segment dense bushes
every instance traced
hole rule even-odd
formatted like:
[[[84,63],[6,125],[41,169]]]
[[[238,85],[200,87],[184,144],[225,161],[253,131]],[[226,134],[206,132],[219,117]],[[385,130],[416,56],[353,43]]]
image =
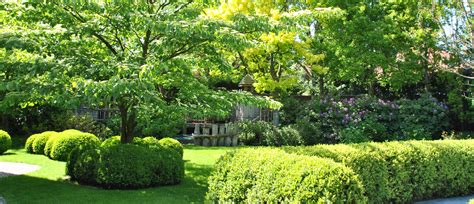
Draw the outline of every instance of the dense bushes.
[[[89,133],[85,133],[75,130],[67,130],[60,133],[58,137],[54,138],[54,142],[49,157],[55,160],[63,161],[67,161],[69,155],[73,149],[79,146],[87,146],[94,147],[99,146],[100,140],[94,135]]]
[[[261,145],[268,146],[298,145],[303,144],[303,139],[298,131],[291,126],[279,128],[268,122],[262,121],[241,121],[234,124],[235,133],[238,137],[240,143],[244,145],[255,146]]]
[[[448,140],[444,141],[418,141],[375,143],[368,143],[349,145],[322,145],[307,147],[285,147],[286,152],[329,158],[342,163],[358,174],[364,186],[366,194],[370,202],[375,203],[389,202],[404,203],[416,200],[461,195],[474,192],[474,140]]]
[[[178,141],[174,139],[170,138],[163,138],[158,141],[158,144],[164,147],[169,148],[177,152],[182,157],[184,152],[182,144]],[[154,144],[149,142],[154,140],[151,139],[147,139],[147,142],[151,144]]]
[[[47,131],[40,134],[37,134],[32,143],[33,143],[32,146],[33,153],[38,154],[44,154],[44,149],[46,145],[47,142],[51,136],[57,134],[57,132],[51,131]]]
[[[314,203],[318,202],[362,203],[366,201],[362,185],[354,172],[348,168],[329,159],[325,159],[306,156],[288,154],[280,150],[274,149],[246,149],[226,154],[217,162],[215,171],[209,179],[209,190],[207,194],[207,198],[212,201],[258,203]]]
[[[2,154],[8,150],[11,147],[12,143],[10,135],[6,132],[2,130],[0,130],[0,154]]]
[[[415,100],[410,100],[404,99],[393,101],[386,101],[370,97],[363,96],[357,98],[335,99],[316,99],[308,103],[308,107],[304,110],[300,112],[301,118],[297,119],[296,126],[301,135],[305,145],[311,145],[321,143],[336,143],[340,142],[349,143],[371,141],[376,141],[381,142],[395,140],[426,139],[439,138],[442,130],[448,127],[447,116],[446,112],[447,108],[445,104],[439,102],[434,98],[428,95],[423,95]]]
[[[100,144],[100,140],[94,135],[89,133],[85,133],[78,130],[70,129],[59,133],[51,131],[44,132],[39,134],[35,134],[29,137],[25,145],[27,152],[32,153],[43,154],[55,160],[66,161],[69,155],[73,149],[80,146],[89,147],[95,147]]]
[[[121,189],[136,188],[163,185],[176,184],[180,182],[184,176],[184,162],[181,155],[175,150],[170,147],[160,146],[156,141],[149,143],[150,147],[146,143],[130,144],[113,144],[109,142],[104,144],[99,148],[83,148],[85,147],[76,148],[70,155],[69,161],[67,164],[67,174],[71,176],[71,179],[82,183],[100,186],[104,188],[117,188]],[[146,141],[152,141],[149,137]]]

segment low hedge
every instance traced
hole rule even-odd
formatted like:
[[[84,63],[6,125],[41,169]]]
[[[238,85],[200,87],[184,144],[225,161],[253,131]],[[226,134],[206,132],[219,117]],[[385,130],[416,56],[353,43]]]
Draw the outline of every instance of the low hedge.
[[[364,195],[364,190],[362,184],[355,173],[350,169],[340,164],[328,159],[299,155],[288,154],[281,150],[266,148],[259,148],[255,149],[245,149],[234,152],[227,153],[217,162],[215,170],[209,178],[209,190],[206,198],[214,202],[247,203],[325,203],[331,202],[346,203],[364,203],[367,199]]]
[[[111,189],[130,189],[155,186],[163,185],[176,184],[180,182],[184,176],[184,162],[179,154],[172,149],[160,146],[147,146],[132,144],[116,144],[114,145],[107,145],[94,149],[81,147],[74,150],[70,155],[67,165],[67,174],[70,175],[72,180],[82,183],[89,184]]]
[[[85,133],[77,130],[67,130],[59,133],[58,132],[56,137],[50,138],[52,141],[52,147],[49,153],[50,158],[54,160],[67,161],[69,155],[74,148],[81,146],[87,146],[94,147],[99,146],[100,140],[94,135],[89,133]]]
[[[0,130],[0,131],[0,154],[2,154],[8,150],[10,147],[11,149],[12,141],[10,136],[6,131]]]
[[[47,131],[42,133],[36,135],[36,136],[32,142],[32,149],[33,153],[38,154],[44,154],[44,149],[46,145],[47,142],[51,136],[57,134],[57,132],[51,131]]]
[[[474,140],[447,140],[443,141],[417,141],[355,144],[351,145],[321,145],[306,147],[285,147],[285,151],[298,154],[330,158],[345,165],[358,174],[364,186],[366,195],[371,203],[405,203],[418,200],[469,194],[474,193]]]

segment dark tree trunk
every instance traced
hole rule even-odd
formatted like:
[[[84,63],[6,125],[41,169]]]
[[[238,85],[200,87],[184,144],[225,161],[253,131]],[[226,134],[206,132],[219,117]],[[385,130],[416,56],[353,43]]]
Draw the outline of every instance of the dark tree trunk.
[[[125,144],[127,143],[131,143],[133,140],[133,134],[136,124],[135,118],[136,114],[134,110],[129,110],[129,106],[126,103],[122,102],[119,104],[119,108],[121,120],[121,129],[120,127],[121,133],[121,143]]]

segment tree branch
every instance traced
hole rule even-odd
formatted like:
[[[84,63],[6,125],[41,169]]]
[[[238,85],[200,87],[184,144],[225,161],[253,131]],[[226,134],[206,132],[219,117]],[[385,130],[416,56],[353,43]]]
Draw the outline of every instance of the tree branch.
[[[52,2],[55,4],[60,7],[64,10],[71,15],[80,22],[83,23],[87,22],[86,21],[78,12],[74,11],[69,5],[63,6],[58,5],[56,2]],[[109,50],[115,55],[117,55],[118,54],[114,47],[100,34],[95,31],[92,31],[92,35],[99,39],[102,43],[104,43]]]

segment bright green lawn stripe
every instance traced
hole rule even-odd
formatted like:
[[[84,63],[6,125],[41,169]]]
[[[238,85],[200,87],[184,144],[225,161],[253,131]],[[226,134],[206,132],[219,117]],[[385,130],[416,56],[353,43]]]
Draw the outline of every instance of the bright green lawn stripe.
[[[180,185],[134,190],[105,190],[88,186],[83,186],[60,180],[65,177],[65,162],[53,161],[44,156],[28,154],[22,149],[9,150],[7,155],[0,156],[0,161],[7,162],[20,162],[42,166],[40,170],[21,176],[15,176],[0,179],[0,195],[4,197],[9,204],[20,203],[194,203],[203,203],[207,188],[207,179],[212,169],[213,165],[220,156],[226,152],[235,148],[223,147],[201,147],[185,146],[184,154],[186,173],[185,178]]]

